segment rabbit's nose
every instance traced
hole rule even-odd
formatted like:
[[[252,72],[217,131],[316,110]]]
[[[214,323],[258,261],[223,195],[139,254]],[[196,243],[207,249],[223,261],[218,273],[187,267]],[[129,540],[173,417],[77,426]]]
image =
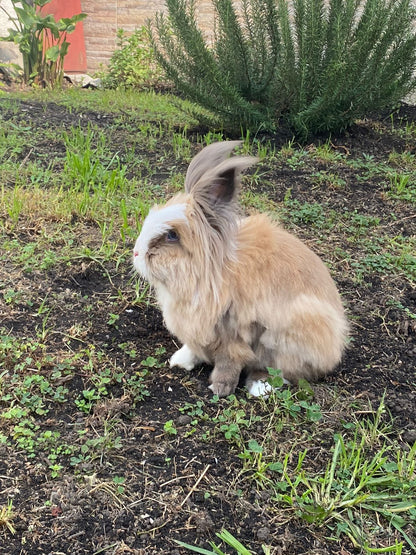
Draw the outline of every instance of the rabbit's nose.
[[[135,258],[136,257],[139,255],[139,252],[136,250],[135,249],[133,253]]]

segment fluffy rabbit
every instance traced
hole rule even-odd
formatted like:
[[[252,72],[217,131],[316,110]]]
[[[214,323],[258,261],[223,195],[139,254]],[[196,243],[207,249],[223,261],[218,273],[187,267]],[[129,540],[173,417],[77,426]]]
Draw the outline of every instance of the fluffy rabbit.
[[[190,370],[199,363],[206,362],[214,366],[210,379],[210,390],[221,397],[234,392],[243,368],[247,374],[247,386],[252,394],[261,394],[267,391],[266,380],[268,367],[280,369],[285,380],[295,382],[300,378],[315,378],[330,372],[340,361],[345,345],[348,327],[340,297],[334,283],[321,259],[297,238],[285,231],[264,214],[240,217],[237,199],[241,171],[258,161],[254,157],[228,156],[240,141],[214,143],[201,151],[191,162],[186,175],[184,193],[177,194],[164,205],[151,208],[134,247],[134,267],[153,287],[167,327],[184,345],[170,359],[170,367],[177,366]]]

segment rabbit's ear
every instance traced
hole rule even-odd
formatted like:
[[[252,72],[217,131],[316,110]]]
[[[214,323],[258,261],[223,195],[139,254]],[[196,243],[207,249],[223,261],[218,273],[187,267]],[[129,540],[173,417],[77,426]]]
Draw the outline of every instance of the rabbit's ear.
[[[241,172],[248,167],[256,163],[258,159],[254,157],[239,157],[235,156],[224,161],[215,168],[205,173],[192,189],[191,194],[197,203],[203,206],[207,205],[216,210],[223,206],[228,206],[236,201],[240,186],[241,176]]]
[[[208,223],[224,240],[230,240],[233,234],[232,230],[236,224],[238,212],[238,208],[237,197],[239,189],[241,172],[246,168],[257,162],[257,158],[251,157],[236,157],[225,160],[212,171],[205,173],[202,177],[195,185],[190,193],[194,200],[195,204],[199,207]]]
[[[216,142],[206,147],[193,158],[188,168],[185,180],[185,190],[188,194],[193,188],[206,173],[215,169],[220,163],[224,161],[237,146],[241,145],[242,141],[226,141],[222,142]]]

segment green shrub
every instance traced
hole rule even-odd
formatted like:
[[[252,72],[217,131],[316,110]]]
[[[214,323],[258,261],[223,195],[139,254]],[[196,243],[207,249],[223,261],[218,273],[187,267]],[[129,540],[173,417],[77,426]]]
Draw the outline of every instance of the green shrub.
[[[215,27],[212,47],[208,44],[197,24],[193,0],[166,0],[168,16],[158,13],[150,29],[152,43],[158,60],[168,77],[185,96],[212,114],[212,122],[230,131],[243,129],[276,128],[280,119],[285,118],[299,136],[305,138],[311,133],[342,130],[370,111],[393,106],[415,88],[416,38],[414,27],[416,16],[411,0],[292,0],[241,0],[239,12],[231,0],[212,0],[215,16]]]
[[[166,0],[168,18],[163,14],[157,14],[154,23],[150,30],[155,54],[166,75],[185,96],[217,116],[208,123],[222,125],[225,129],[240,130],[241,126],[251,128],[265,127],[270,129],[276,119],[275,108],[272,96],[275,89],[275,76],[276,56],[278,52],[277,17],[274,0],[252,0],[244,2],[243,25],[237,15],[231,0],[213,0],[217,23],[213,48],[207,46],[202,31],[197,27],[193,0]]]
[[[162,73],[160,68],[157,63],[151,48],[148,32],[146,28],[142,27],[133,32],[130,36],[126,36],[125,31],[121,28],[117,34],[117,48],[113,54],[110,61],[108,71],[103,79],[103,86],[107,88],[132,88],[145,89],[154,87],[161,83]]]
[[[298,133],[304,135],[316,131],[337,131],[346,128],[357,118],[362,117],[368,112],[392,106],[405,97],[416,85],[414,70],[416,66],[416,35],[414,31],[415,13],[411,0],[331,0],[325,10],[320,0],[295,0],[295,23],[292,35],[298,48],[296,71],[298,93],[289,114],[289,119]]]

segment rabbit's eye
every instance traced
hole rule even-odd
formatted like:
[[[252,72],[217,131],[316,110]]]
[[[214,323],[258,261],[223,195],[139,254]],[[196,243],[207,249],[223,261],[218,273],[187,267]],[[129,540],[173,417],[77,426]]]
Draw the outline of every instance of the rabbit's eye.
[[[172,243],[178,242],[179,240],[179,235],[173,230],[169,230],[166,234],[166,241]]]

